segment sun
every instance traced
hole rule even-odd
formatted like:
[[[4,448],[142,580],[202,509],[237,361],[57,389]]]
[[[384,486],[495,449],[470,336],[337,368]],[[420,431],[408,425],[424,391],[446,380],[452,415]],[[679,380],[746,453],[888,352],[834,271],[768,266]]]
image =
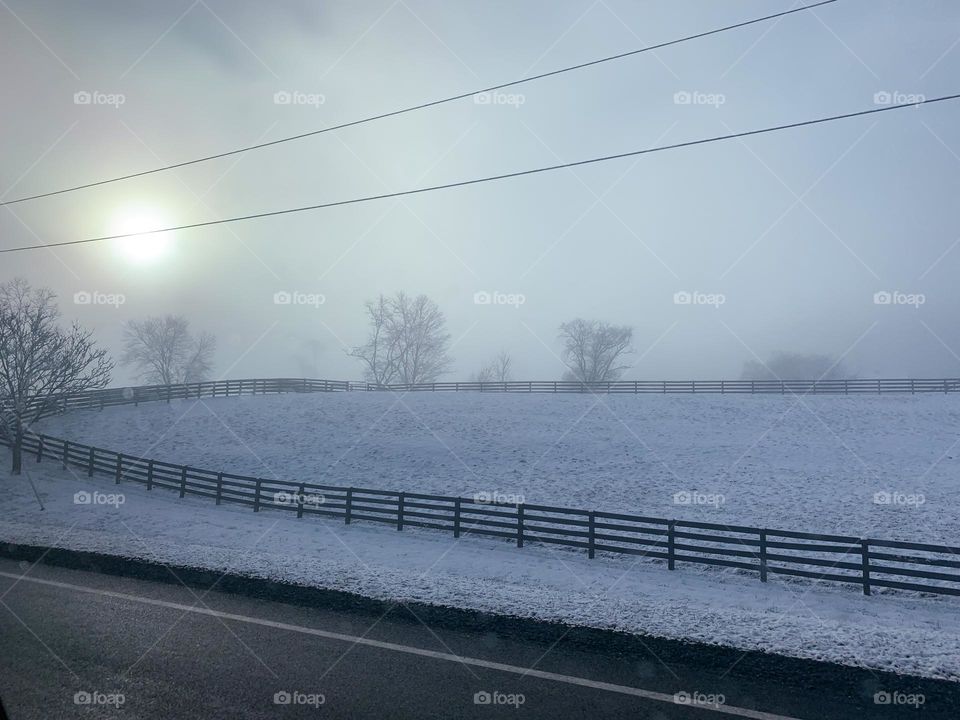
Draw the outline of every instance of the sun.
[[[160,208],[147,205],[130,205],[121,209],[112,217],[109,228],[109,235],[125,235],[136,234],[132,237],[119,238],[114,241],[118,254],[135,264],[149,264],[157,262],[169,253],[173,243],[171,233],[155,233],[150,231],[170,226],[170,219]]]

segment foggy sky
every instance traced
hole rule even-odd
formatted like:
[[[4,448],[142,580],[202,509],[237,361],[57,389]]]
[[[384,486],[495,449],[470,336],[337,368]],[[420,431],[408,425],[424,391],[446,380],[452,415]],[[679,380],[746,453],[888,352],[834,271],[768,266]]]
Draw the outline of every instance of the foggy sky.
[[[502,348],[512,353],[517,379],[560,377],[557,325],[578,316],[632,325],[636,352],[628,380],[738,377],[743,362],[781,350],[845,356],[847,365],[863,376],[959,376],[960,364],[957,281],[960,264],[960,102],[942,104],[467,188],[176,233],[172,253],[155,264],[131,265],[108,243],[0,256],[0,282],[19,275],[58,291],[65,317],[82,321],[116,352],[123,320],[177,312],[218,336],[217,376],[360,377],[360,366],[343,351],[364,338],[363,302],[381,292],[426,293],[444,309],[453,338],[454,378],[465,379]],[[4,0],[0,2],[1,192],[4,200],[130,172],[343,122],[717,27],[802,4],[754,1],[334,2]],[[831,6],[511,89],[523,104],[477,104],[469,100],[163,174],[0,209],[0,247],[70,240],[108,233],[110,217],[129,204],[157,205],[177,224],[413,188],[870,108],[879,92],[936,96],[960,90],[960,7],[954,2],[842,0]],[[124,295],[121,307],[74,304],[78,291]],[[323,294],[320,307],[274,304],[276,292]],[[74,104],[75,92],[123,94],[122,106]],[[523,294],[522,306],[475,304],[479,291]],[[924,305],[876,305],[875,292],[923,294]],[[681,291],[724,295],[722,306],[674,304]],[[277,92],[324,96],[316,105],[277,105]],[[722,98],[722,104],[676,104],[677,92]]]

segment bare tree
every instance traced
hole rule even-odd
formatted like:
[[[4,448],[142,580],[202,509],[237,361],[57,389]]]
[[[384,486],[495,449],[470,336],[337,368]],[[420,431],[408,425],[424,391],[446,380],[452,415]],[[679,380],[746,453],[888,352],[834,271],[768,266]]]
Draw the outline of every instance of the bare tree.
[[[629,366],[621,363],[624,355],[631,352],[632,328],[625,326],[617,326],[602,322],[577,319],[563,323],[560,327],[560,339],[563,346],[561,358],[568,369],[563,379],[585,382],[604,382],[618,379]]]
[[[141,321],[128,321],[124,327],[124,352],[121,358],[122,364],[134,366],[142,379],[156,384],[167,385],[202,381],[208,379],[212,371],[216,340],[211,333],[192,334],[187,319],[182,316],[168,315],[163,317],[149,317]]]
[[[477,382],[509,382],[512,378],[512,357],[505,351],[501,351],[498,355],[481,368],[475,377]]]
[[[360,359],[364,366],[364,376],[368,381],[381,385],[391,384],[396,378],[398,373],[398,358],[399,334],[393,331],[394,324],[391,301],[381,294],[376,301],[369,301],[364,305],[370,327],[370,334],[366,343],[353,349],[349,354],[353,357]]]
[[[0,434],[10,443],[12,450],[12,473],[21,473],[23,440],[36,421],[56,410],[61,396],[106,387],[114,364],[108,358],[105,350],[97,348],[90,333],[74,323],[68,330],[59,326],[60,313],[53,292],[47,289],[34,289],[24,279],[15,279],[0,285]]]
[[[369,381],[385,385],[394,382],[409,384],[433,382],[450,368],[451,360],[447,353],[450,336],[446,331],[445,319],[437,304],[424,295],[413,297],[400,292],[390,297],[381,296],[375,301],[367,302],[366,307],[370,328],[370,334],[366,343],[353,349],[349,354],[363,361],[365,375]]]
[[[740,379],[749,380],[822,380],[849,379],[855,377],[855,373],[850,372],[841,360],[835,360],[825,355],[777,352],[765,362],[754,360],[746,361]]]

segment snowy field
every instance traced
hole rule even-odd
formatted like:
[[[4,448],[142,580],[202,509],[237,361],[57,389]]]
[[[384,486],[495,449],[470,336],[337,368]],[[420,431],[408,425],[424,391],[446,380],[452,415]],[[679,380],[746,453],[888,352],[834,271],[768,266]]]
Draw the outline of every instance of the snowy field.
[[[126,484],[118,488],[107,479],[81,477],[45,463],[27,467],[47,510],[41,511],[26,477],[4,478],[8,491],[0,495],[0,540],[104,552],[343,590],[381,599],[424,602],[751,649],[944,679],[960,680],[960,615],[957,597],[922,598],[880,591],[865,598],[858,588],[776,578],[763,585],[752,575],[682,564],[672,573],[659,563],[622,556],[588,560],[583,554],[547,546],[517,548],[508,543],[473,537],[456,541],[448,535],[410,529],[401,536],[391,528],[310,518],[297,521],[286,513],[267,510],[257,514],[235,506],[219,506],[198,498],[178,499],[175,493]],[[73,504],[74,492],[123,493],[122,505]],[[0,463],[9,462],[8,451],[0,449]]]
[[[49,418],[42,426],[43,432],[105,448],[213,470],[328,484],[468,496],[482,492],[523,497],[528,502],[692,520],[960,545],[960,397],[939,395],[835,396],[796,398],[776,396],[614,396],[441,393],[398,394],[351,393],[241,397],[143,404]]]

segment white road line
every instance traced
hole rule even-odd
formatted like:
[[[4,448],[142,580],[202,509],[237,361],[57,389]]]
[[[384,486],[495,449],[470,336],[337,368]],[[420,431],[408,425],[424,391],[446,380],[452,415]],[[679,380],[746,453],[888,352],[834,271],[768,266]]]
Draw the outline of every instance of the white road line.
[[[517,666],[388,642],[242,615],[218,611],[206,608],[67,583],[36,578],[0,571],[0,576],[16,580],[122,600],[241,622],[370,647],[483,668],[523,676],[535,677],[562,683],[633,696],[682,707],[759,720],[798,720],[791,717],[728,705],[686,705],[676,702],[673,695],[573,676]]]

